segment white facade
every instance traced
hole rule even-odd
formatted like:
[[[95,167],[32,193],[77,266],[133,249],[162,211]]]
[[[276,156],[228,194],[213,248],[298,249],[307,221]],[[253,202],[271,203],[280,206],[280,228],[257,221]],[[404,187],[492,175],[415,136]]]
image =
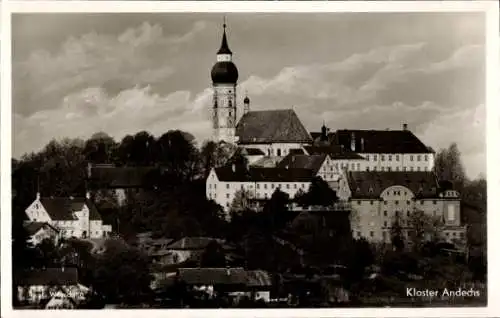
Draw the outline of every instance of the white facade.
[[[381,153],[358,153],[366,159],[363,171],[364,170],[369,171],[404,171],[408,172],[427,171],[432,171],[434,164],[434,153],[409,154]]]
[[[272,195],[277,188],[286,193],[292,198],[301,190],[307,192],[311,183],[310,181],[306,182],[301,181],[293,182],[265,182],[261,181],[245,182],[230,182],[220,181],[213,168],[207,179],[206,186],[206,195],[209,200],[213,200],[224,208],[225,212],[229,211],[231,205],[235,197],[236,192],[240,190],[247,190],[252,198],[263,199],[270,199]]]
[[[391,228],[397,212],[398,213],[403,234],[408,239],[410,226],[409,221],[412,213],[416,211],[423,211],[425,215],[434,218],[442,219],[444,222],[442,228],[440,228],[441,239],[448,242],[462,241],[465,240],[465,227],[460,224],[460,200],[457,192],[453,191],[446,192],[435,198],[430,198],[416,199],[414,193],[405,186],[397,185],[386,188],[381,194],[380,198],[366,199],[353,198],[351,202],[354,218],[351,222],[354,237],[357,238],[363,237],[372,242],[378,242],[391,243]]]
[[[109,235],[112,230],[111,225],[106,225],[102,223],[102,220],[96,220],[90,219],[90,212],[87,205],[83,203],[81,211],[67,211],[67,213],[71,213],[77,219],[52,219],[50,215],[46,210],[38,196],[31,205],[25,210],[26,214],[31,222],[46,222],[56,228],[60,231],[60,237],[65,238],[75,237],[78,238],[101,238]]]

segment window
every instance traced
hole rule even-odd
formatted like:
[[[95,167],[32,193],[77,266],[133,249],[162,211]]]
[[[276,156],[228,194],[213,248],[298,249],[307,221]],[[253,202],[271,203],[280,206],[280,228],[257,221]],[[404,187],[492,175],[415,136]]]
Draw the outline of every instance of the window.
[[[433,200],[433,204],[436,205],[437,203],[437,201],[435,200]]]
[[[420,161],[421,159],[421,155],[417,155],[417,161]]]
[[[373,157],[374,161],[377,161],[377,155],[373,155],[375,156]]]
[[[392,161],[392,155],[388,155],[388,161]]]
[[[286,184],[286,188],[289,189],[290,189],[290,184]]]
[[[417,171],[420,171],[420,167],[417,167]]]
[[[395,157],[397,162],[398,160],[399,162],[399,155],[397,155]]]
[[[362,204],[361,201],[357,201],[358,205],[361,205]]]
[[[305,184],[302,184],[301,187],[304,188],[305,188]]]
[[[274,183],[272,183],[271,186],[272,189],[276,188],[275,187]]]
[[[384,171],[384,167],[381,167],[381,171]]]
[[[361,237],[361,232],[359,230],[357,233],[358,238],[359,237]]]
[[[360,163],[357,163],[357,169],[358,171],[361,170],[360,167]]]
[[[395,200],[395,204],[398,205],[399,205],[399,201],[397,200]]]
[[[407,215],[409,218],[410,214],[410,211],[408,209],[407,211]]]
[[[382,232],[383,236],[383,240],[386,241],[386,237],[387,233],[384,231]]]
[[[294,189],[297,189],[297,184],[294,184]]]
[[[351,169],[354,170],[355,170],[355,165],[353,162],[351,165]]]
[[[409,200],[406,201],[408,206],[409,204],[410,206],[410,201]],[[406,196],[406,193],[405,194]]]
[[[403,171],[406,171],[406,167],[403,167]]]
[[[385,156],[383,155],[381,155],[381,161],[385,161]]]
[[[366,170],[366,171],[370,171],[370,169],[367,165]]]
[[[447,217],[448,221],[455,221],[455,206],[453,205],[448,205],[447,213]]]
[[[391,170],[391,167],[387,167],[387,169],[390,173]]]
[[[230,187],[230,185],[228,184],[226,184],[226,189],[229,189]]]
[[[227,200],[228,199],[230,198],[230,194],[228,192],[226,195]]]
[[[399,171],[399,166],[396,166],[396,171]]]
[[[281,156],[281,149],[277,149],[277,156]]]
[[[414,171],[414,167],[410,167],[410,171]]]
[[[387,210],[384,211],[384,216],[387,216]]]
[[[424,158],[425,161],[428,161],[428,155],[425,155]]]
[[[374,204],[373,200],[370,200],[370,205],[373,205]]]
[[[271,149],[268,149],[268,156],[271,156]]]
[[[384,221],[384,227],[387,227],[387,221]]]
[[[384,205],[387,205],[387,201],[384,201]]]
[[[410,161],[413,161],[413,155],[410,155]]]
[[[370,231],[370,237],[374,237],[374,232],[372,231]]]
[[[260,189],[260,186],[257,182],[256,187],[256,189]]]

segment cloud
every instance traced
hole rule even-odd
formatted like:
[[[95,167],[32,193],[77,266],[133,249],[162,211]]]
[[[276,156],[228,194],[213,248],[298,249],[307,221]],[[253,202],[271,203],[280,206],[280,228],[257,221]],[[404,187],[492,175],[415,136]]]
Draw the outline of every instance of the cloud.
[[[252,109],[280,109],[293,107],[309,130],[317,131],[324,119],[331,129],[399,129],[404,121],[427,144],[436,149],[447,146],[452,142],[458,142],[469,175],[473,177],[485,170],[484,97],[481,79],[484,75],[484,46],[466,45],[450,50],[446,56],[431,55],[439,46],[419,42],[380,47],[364,52],[358,52],[340,61],[284,67],[272,77],[251,75],[239,84],[240,90],[248,91]],[[147,24],[126,31],[117,37],[89,34],[77,39],[68,40],[56,55],[45,52],[34,53],[16,70],[35,74],[28,92],[43,103],[46,96],[51,96],[52,105],[41,105],[36,112],[18,111],[14,116],[14,155],[40,148],[53,137],[89,137],[97,131],[104,131],[117,139],[144,129],[158,135],[172,129],[183,129],[194,135],[199,142],[205,140],[211,133],[210,117],[211,89],[207,88],[195,93],[182,90],[170,93],[159,93],[152,89],[155,82],[160,82],[176,72],[169,63],[157,65],[158,56],[169,50],[180,50],[182,44],[192,42],[205,27],[204,22],[193,24],[190,31],[182,35],[166,37],[159,26]],[[461,127],[468,127],[466,131],[460,131]]]
[[[57,106],[63,97],[76,92],[87,87],[103,87],[112,93],[138,85],[141,86],[154,84],[165,80],[175,73],[175,68],[168,59],[160,57],[168,52],[177,50],[180,45],[192,41],[206,26],[203,20],[195,23],[187,33],[173,36],[165,36],[160,25],[152,25],[146,22],[135,28],[129,28],[118,36],[94,33],[88,33],[76,38],[72,37],[65,41],[57,51],[53,53],[43,50],[33,51],[26,60],[14,63],[14,95],[15,111],[24,114],[28,114],[33,111],[43,109],[50,109]]]
[[[39,111],[30,116],[14,115],[14,154],[20,154],[37,149],[32,145],[37,145],[39,149],[54,137],[88,138],[97,131],[104,131],[119,140],[127,134],[134,134],[144,129],[158,136],[171,129],[181,129],[189,132],[196,136],[198,140],[202,140],[210,134],[209,107],[204,107],[209,101],[211,96],[206,91],[194,96],[189,91],[180,91],[164,96],[153,93],[149,87],[136,87],[122,91],[116,95],[110,95],[101,88],[88,88],[66,97],[59,108]]]

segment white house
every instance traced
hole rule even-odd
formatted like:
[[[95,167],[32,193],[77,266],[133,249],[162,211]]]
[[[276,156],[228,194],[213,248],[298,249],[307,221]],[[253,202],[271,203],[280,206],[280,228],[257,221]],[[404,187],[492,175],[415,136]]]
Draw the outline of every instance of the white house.
[[[58,229],[62,238],[68,238],[72,237],[81,238],[99,238],[108,236],[112,230],[111,225],[104,225],[100,215],[95,206],[88,197],[82,198],[67,197],[62,198],[48,197],[41,197],[38,193],[36,198],[25,211],[29,221],[26,223],[37,222],[45,222]]]
[[[213,200],[223,207],[225,211],[229,211],[231,204],[235,197],[236,192],[240,190],[244,190],[248,191],[252,199],[270,199],[274,191],[279,188],[282,191],[286,193],[292,198],[301,190],[307,192],[314,176],[313,170],[308,169],[288,168],[279,168],[245,167],[233,164],[228,166],[212,169],[206,181],[206,192],[207,198]]]

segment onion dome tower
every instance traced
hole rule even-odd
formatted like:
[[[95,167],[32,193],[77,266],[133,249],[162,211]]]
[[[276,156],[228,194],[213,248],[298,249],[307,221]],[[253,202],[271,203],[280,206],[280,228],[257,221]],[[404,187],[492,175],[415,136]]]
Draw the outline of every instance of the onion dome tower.
[[[226,24],[224,20],[222,40],[220,48],[217,53],[217,61],[212,68],[211,75],[213,90],[213,110],[212,114],[213,130],[213,139],[216,141],[224,141],[230,143],[235,143],[235,133],[237,113],[236,96],[236,89],[238,77],[238,71],[236,66],[232,61],[232,53],[228,45],[226,30]]]

